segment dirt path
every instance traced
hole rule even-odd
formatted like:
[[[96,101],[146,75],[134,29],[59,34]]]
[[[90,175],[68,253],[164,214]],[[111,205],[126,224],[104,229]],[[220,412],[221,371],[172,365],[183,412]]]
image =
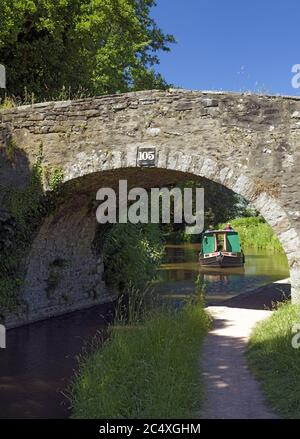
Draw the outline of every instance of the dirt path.
[[[203,347],[201,365],[204,377],[205,392],[206,396],[201,413],[201,419],[259,419],[263,418],[272,419],[277,418],[266,406],[259,384],[247,368],[245,353],[247,343],[251,330],[258,321],[270,316],[272,311],[217,306],[207,307],[208,312],[214,317],[214,326],[207,336]]]

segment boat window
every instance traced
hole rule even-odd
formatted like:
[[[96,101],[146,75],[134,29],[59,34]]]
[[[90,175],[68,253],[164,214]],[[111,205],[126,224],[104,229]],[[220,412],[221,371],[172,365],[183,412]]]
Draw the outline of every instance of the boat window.
[[[216,251],[224,251],[226,250],[225,243],[225,234],[216,234]]]

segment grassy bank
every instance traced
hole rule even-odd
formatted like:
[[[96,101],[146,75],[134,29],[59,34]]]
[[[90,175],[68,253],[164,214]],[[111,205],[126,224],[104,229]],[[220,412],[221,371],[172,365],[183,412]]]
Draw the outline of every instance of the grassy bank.
[[[285,253],[277,237],[274,233],[271,227],[265,222],[263,218],[259,217],[247,217],[245,218],[239,218],[231,220],[230,223],[239,234],[243,248],[248,248],[246,247],[261,249],[271,250],[275,252]],[[221,224],[218,228],[223,228],[225,224]]]
[[[81,364],[80,370],[72,388],[73,418],[184,418],[191,417],[200,405],[202,394],[198,361],[201,346],[201,342],[209,327],[210,322],[202,307],[192,304],[188,304],[180,310],[158,310],[150,312],[143,324],[126,326],[113,326],[110,340],[101,348],[85,359]]]
[[[300,347],[296,349],[292,347],[292,337],[295,335],[291,332],[294,324],[300,325],[300,306],[292,305],[289,302],[281,305],[274,313],[272,317],[260,323],[255,329],[251,337],[249,346],[248,357],[249,363],[256,376],[262,381],[263,388],[270,403],[280,416],[287,418],[300,418]],[[298,337],[298,342],[300,345],[300,337]]]

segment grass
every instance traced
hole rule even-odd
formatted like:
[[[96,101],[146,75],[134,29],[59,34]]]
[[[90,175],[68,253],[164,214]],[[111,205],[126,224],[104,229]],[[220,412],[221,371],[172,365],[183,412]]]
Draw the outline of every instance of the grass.
[[[284,253],[283,249],[280,242],[271,227],[265,222],[263,218],[259,217],[248,217],[244,218],[239,218],[231,220],[230,222],[233,227],[239,234],[241,242],[243,248],[253,248],[271,250],[275,252]],[[218,226],[222,229],[225,224],[222,224]]]
[[[292,339],[294,335],[292,331],[293,325],[297,324],[300,325],[300,306],[291,304],[287,302],[280,305],[270,318],[259,323],[254,330],[250,339],[248,354],[249,364],[254,373],[261,382],[269,403],[278,414],[282,417],[290,419],[300,419],[300,347],[296,349],[292,347]],[[300,336],[296,340],[300,344]]]
[[[0,111],[3,110],[11,109],[17,106],[15,102],[12,98],[6,97],[2,100],[0,98]]]
[[[190,303],[178,310],[154,310],[148,314],[143,324],[114,326],[111,330],[111,338],[91,355],[82,360],[79,372],[73,383],[71,391],[71,398],[74,418],[104,419],[119,418],[131,419],[138,418],[189,418],[200,408],[202,393],[198,361],[201,347],[201,341],[207,332],[210,325],[210,320],[202,306]]]

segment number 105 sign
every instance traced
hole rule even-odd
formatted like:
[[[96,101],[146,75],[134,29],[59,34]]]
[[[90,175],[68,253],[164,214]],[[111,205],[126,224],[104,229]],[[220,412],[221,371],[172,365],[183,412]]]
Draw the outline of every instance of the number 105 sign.
[[[142,167],[148,167],[155,166],[156,162],[156,151],[154,147],[139,147],[137,153],[137,164]]]

